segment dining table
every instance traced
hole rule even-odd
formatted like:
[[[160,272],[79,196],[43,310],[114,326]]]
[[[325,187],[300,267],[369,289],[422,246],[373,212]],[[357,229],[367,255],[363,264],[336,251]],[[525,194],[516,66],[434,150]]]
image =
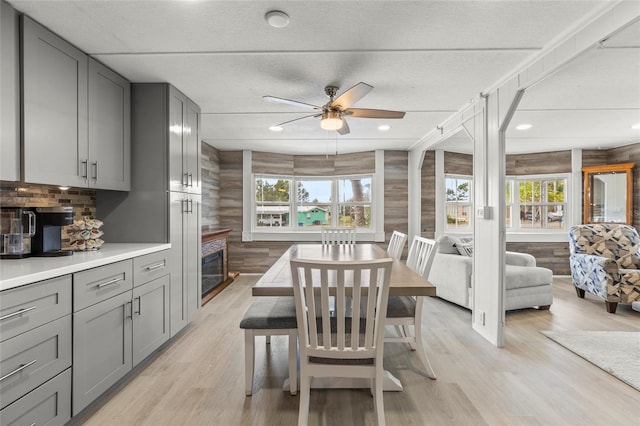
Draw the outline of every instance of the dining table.
[[[290,260],[337,261],[360,261],[384,259],[390,257],[386,251],[378,245],[370,243],[344,244],[331,245],[314,243],[293,243],[257,282],[252,288],[252,296],[294,296],[293,291]],[[389,296],[436,296],[436,286],[412,270],[399,260],[393,259],[390,281]],[[339,378],[314,378],[312,388],[367,388],[371,385],[368,380]],[[402,391],[402,383],[392,374],[385,369],[384,391]],[[288,391],[288,380],[283,389]]]

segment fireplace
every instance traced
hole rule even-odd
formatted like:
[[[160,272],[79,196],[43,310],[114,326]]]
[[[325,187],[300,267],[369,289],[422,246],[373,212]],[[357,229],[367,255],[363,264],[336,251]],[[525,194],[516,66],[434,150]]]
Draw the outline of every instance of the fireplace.
[[[219,230],[203,233],[202,238],[201,256],[202,272],[202,306],[233,281],[233,276],[229,274],[228,267],[228,237],[230,229]]]

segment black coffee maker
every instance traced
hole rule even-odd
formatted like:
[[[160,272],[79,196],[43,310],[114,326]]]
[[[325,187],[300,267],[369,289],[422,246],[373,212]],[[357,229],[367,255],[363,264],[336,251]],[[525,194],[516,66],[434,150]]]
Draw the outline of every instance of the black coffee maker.
[[[62,250],[61,244],[62,236],[62,227],[73,224],[73,207],[63,207],[36,207],[31,209],[36,214],[36,230],[35,234],[31,239],[31,256],[65,256],[74,254],[72,250]]]

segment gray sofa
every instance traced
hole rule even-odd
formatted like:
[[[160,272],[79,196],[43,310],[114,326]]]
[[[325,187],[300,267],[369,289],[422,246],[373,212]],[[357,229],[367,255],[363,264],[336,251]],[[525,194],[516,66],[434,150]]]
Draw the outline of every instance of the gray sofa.
[[[506,290],[505,310],[512,310],[533,307],[541,309],[548,309],[553,302],[552,293],[552,270],[545,268],[537,267],[535,257],[529,254],[506,251],[506,268],[505,282]],[[429,275],[429,280],[435,284],[437,289],[437,296],[471,310],[473,300],[471,295],[472,279],[472,257],[460,254],[458,245],[466,243],[470,244],[468,240],[447,236],[439,237],[439,245]]]

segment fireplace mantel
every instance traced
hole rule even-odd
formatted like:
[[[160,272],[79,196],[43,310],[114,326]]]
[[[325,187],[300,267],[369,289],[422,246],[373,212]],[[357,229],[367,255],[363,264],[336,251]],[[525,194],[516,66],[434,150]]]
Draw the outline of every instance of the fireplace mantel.
[[[201,240],[201,256],[202,258],[222,251],[223,259],[223,269],[222,274],[225,279],[212,290],[202,296],[202,306],[206,303],[234,280],[235,275],[229,273],[228,260],[228,237],[232,229],[225,228],[227,229],[211,230],[202,233]]]

